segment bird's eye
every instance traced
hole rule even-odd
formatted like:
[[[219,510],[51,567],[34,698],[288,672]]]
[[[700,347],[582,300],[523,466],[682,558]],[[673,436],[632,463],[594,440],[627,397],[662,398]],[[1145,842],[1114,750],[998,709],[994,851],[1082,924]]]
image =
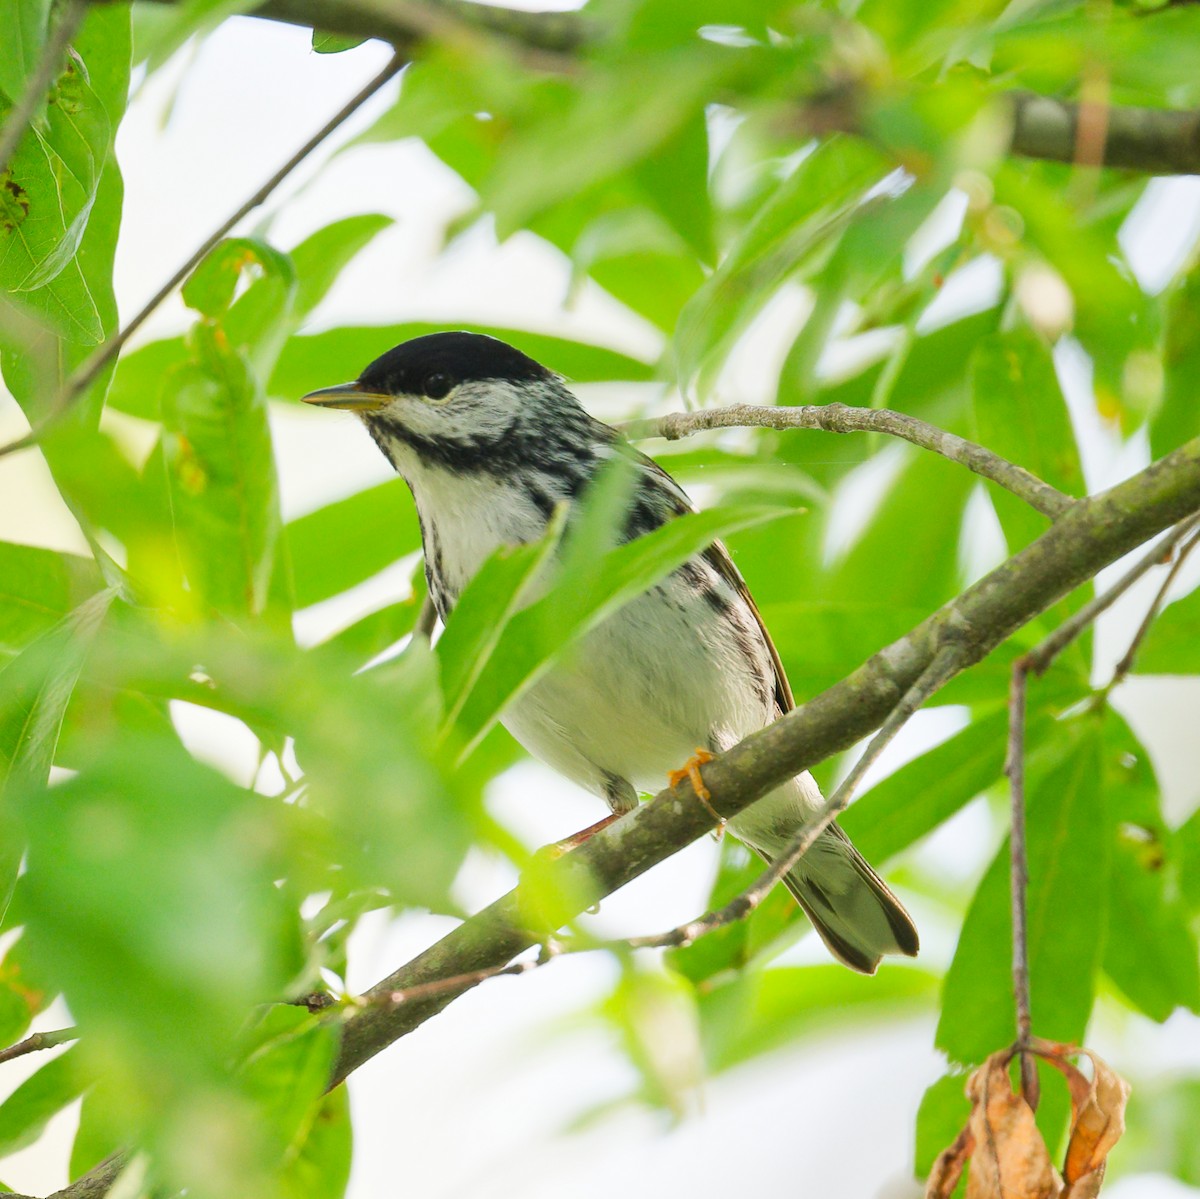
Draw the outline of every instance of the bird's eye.
[[[423,391],[425,396],[432,399],[444,399],[452,389],[453,383],[449,375],[439,372],[434,372],[425,377],[423,384]]]

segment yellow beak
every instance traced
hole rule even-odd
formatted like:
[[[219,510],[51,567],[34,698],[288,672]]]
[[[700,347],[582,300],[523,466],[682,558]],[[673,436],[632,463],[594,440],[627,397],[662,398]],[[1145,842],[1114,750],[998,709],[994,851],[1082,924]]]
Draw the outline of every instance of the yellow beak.
[[[357,381],[320,389],[309,393],[302,397],[303,402],[320,406],[361,412],[376,410],[385,406],[395,398],[387,394],[365,391]]]

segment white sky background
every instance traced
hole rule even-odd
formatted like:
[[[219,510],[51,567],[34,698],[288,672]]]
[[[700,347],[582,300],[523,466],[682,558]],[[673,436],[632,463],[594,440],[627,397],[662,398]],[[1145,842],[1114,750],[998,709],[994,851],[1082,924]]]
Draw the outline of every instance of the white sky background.
[[[704,1084],[692,1116],[673,1128],[659,1115],[629,1110],[571,1136],[559,1132],[574,1117],[624,1092],[633,1079],[603,1026],[568,1018],[607,989],[613,966],[586,954],[523,977],[485,984],[358,1072],[351,1083],[357,1141],[351,1199],[399,1195],[602,1199],[686,1194],[700,1199],[742,1192],[830,1197],[918,1195],[911,1176],[913,1118],[922,1092],[942,1071],[930,1019],[912,1020],[859,1032],[828,1034]],[[129,315],[215,226],[386,60],[388,51],[372,44],[342,56],[315,56],[302,30],[235,19],[204,44],[193,61],[170,64],[137,96],[118,141],[128,192],[117,279],[121,311]],[[281,193],[290,199],[273,233],[286,246],[341,215],[380,210],[398,219],[340,279],[313,326],[406,319],[488,322],[572,334],[650,356],[659,334],[595,289],[585,290],[569,312],[563,306],[569,267],[559,253],[524,234],[499,247],[480,229],[438,258],[439,229],[472,202],[469,190],[420,145],[408,143],[355,149],[324,166],[318,154]],[[285,510],[289,518],[390,476],[390,469],[353,419],[291,408],[273,414]],[[1164,681],[1128,683],[1121,700],[1154,750],[1174,820],[1191,810],[1200,794],[1194,733],[1198,689]],[[715,855],[705,841],[605,902],[601,924],[611,934],[665,928],[700,912]],[[498,780],[492,798],[496,813],[532,845],[560,837],[598,818],[597,802],[534,762]],[[35,451],[0,461],[0,538],[86,550]],[[1155,208],[1131,222],[1127,244],[1146,286],[1161,287],[1180,247],[1196,237],[1200,182],[1156,183]],[[1134,1054],[1169,1068],[1200,1067],[1200,1020],[1179,1014],[1163,1029],[1139,1020],[1131,1037],[1113,1020],[1099,1020],[1094,1044],[1118,1066]],[[353,943],[351,986],[366,987],[446,931],[446,920],[412,915],[395,922],[369,919]],[[1086,371],[1067,345],[1058,355],[1074,412],[1082,423],[1091,486],[1112,483],[1141,465],[1146,447],[1119,448],[1087,416]],[[59,1117],[42,1143],[0,1164],[0,1177],[17,1189],[41,1194],[65,1184],[65,1157],[76,1116]],[[979,868],[987,820],[970,808],[927,842],[924,859],[958,878]],[[239,775],[254,752],[242,729],[220,718],[190,722],[187,732],[196,750]],[[1118,657],[1149,598],[1143,586],[1100,624],[1100,674]],[[473,907],[489,901],[513,882],[509,869],[479,855],[463,870],[459,895]],[[954,713],[925,713],[890,758],[890,769],[953,731]],[[1128,1179],[1105,1191],[1115,1199],[1165,1199],[1194,1192],[1164,1180]],[[948,962],[955,930],[923,922],[924,961]],[[743,354],[728,380],[732,399],[754,399],[756,355]],[[178,330],[186,319],[175,300],[150,323],[152,334]],[[354,616],[344,603],[307,616],[307,631]],[[377,607],[401,581],[387,576],[353,602]],[[0,401],[0,439],[24,431],[19,413]],[[4,1067],[5,1093],[38,1063],[28,1059]],[[810,936],[787,960],[824,960]],[[793,298],[780,304],[780,323],[794,322],[804,306]],[[348,126],[359,129],[394,93],[394,86]],[[181,75],[185,78],[165,129],[163,114]]]

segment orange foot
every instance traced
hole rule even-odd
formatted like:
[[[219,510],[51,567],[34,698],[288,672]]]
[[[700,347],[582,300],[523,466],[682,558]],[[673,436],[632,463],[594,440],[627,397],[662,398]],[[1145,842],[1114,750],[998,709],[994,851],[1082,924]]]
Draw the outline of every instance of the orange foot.
[[[702,805],[716,822],[715,834],[719,840],[722,835],[727,822],[711,805],[711,794],[704,784],[700,771],[702,765],[714,760],[714,755],[702,748],[697,748],[693,757],[688,760],[682,768],[668,772],[668,782],[673,786],[686,779],[690,780],[694,793]]]

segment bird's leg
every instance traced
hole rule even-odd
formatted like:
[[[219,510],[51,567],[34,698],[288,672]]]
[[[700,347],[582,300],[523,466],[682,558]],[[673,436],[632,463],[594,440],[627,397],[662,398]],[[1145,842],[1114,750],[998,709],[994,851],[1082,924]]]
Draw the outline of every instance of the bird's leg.
[[[715,759],[714,755],[706,749],[697,747],[693,756],[679,770],[668,771],[668,782],[673,786],[686,779],[690,781],[697,799],[716,822],[715,834],[718,840],[723,835],[727,822],[711,805],[711,794],[703,782],[699,767]]]

